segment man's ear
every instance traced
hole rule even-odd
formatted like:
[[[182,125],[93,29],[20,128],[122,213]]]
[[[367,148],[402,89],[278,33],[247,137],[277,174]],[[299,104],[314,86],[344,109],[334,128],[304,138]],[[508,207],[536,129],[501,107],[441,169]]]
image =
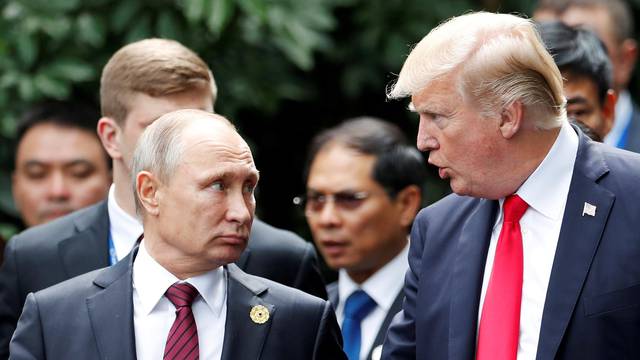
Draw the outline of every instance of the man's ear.
[[[159,202],[158,200],[161,194],[160,187],[161,184],[157,178],[151,173],[147,171],[140,171],[136,177],[136,195],[145,211],[146,214],[153,216],[157,216],[159,213]]]
[[[615,107],[617,100],[617,94],[613,89],[609,89],[606,94],[602,106],[602,117],[604,122],[602,127],[603,131],[602,138],[608,134],[613,126],[615,117]]]
[[[502,135],[505,139],[511,139],[519,130],[523,125],[523,121],[524,111],[522,103],[519,101],[515,101],[510,104],[504,108],[500,116],[500,124],[499,128]]]
[[[415,185],[410,185],[401,190],[395,197],[395,204],[399,207],[400,215],[399,219],[400,223],[403,227],[409,227],[412,223],[417,213],[421,207],[421,191],[419,187]]]
[[[615,80],[622,81],[626,80],[628,82],[633,72],[638,55],[638,45],[636,40],[628,38],[624,40],[619,47],[619,52],[618,57],[619,59],[616,71],[614,72],[619,73],[617,78]]]
[[[122,130],[115,120],[109,117],[103,117],[99,119],[97,126],[97,132],[102,144],[106,151],[113,160],[122,158],[122,153],[119,147]]]

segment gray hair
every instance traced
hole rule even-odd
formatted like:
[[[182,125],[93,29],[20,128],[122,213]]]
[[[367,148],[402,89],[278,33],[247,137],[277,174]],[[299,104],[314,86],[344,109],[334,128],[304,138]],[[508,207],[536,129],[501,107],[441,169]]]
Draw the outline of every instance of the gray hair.
[[[183,130],[196,119],[210,118],[224,122],[235,130],[234,126],[225,118],[219,115],[200,110],[186,109],[168,113],[160,117],[147,127],[139,139],[133,155],[131,166],[131,181],[133,188],[137,216],[143,216],[144,208],[139,200],[137,192],[137,174],[142,171],[147,171],[153,174],[164,184],[169,184],[171,177],[179,167],[184,151],[184,144],[182,140]]]

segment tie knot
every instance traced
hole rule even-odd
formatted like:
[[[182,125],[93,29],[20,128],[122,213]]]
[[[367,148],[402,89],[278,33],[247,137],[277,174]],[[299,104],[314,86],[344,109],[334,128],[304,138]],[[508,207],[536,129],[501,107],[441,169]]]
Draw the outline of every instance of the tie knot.
[[[359,321],[365,318],[377,305],[373,299],[363,290],[357,290],[350,295],[347,299],[345,303],[344,312],[344,317]]]
[[[166,290],[165,296],[173,303],[176,308],[186,307],[190,307],[193,301],[198,294],[198,290],[189,283],[175,283],[168,288],[167,292]]]
[[[519,222],[522,217],[526,211],[529,205],[521,198],[517,195],[509,195],[505,200],[503,205],[504,217],[504,222]]]

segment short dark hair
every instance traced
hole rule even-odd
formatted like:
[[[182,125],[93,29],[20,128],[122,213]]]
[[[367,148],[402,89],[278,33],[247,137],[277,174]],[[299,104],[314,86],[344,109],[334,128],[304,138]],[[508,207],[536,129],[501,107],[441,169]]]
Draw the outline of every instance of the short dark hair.
[[[612,88],[613,84],[612,65],[603,42],[592,31],[582,28],[572,27],[560,22],[553,21],[538,24],[538,29],[547,49],[551,53],[558,68],[563,72],[568,72],[575,75],[589,77],[596,85],[600,103],[604,102],[608,90]]]
[[[100,114],[96,107],[86,102],[54,100],[49,99],[36,103],[29,107],[19,120],[17,126],[15,142],[16,149],[28,131],[36,126],[43,124],[52,124],[64,128],[79,129],[87,132],[95,136],[96,140],[100,141],[96,130],[97,122],[100,117]],[[111,167],[111,160],[107,153],[103,150],[105,160],[109,168]]]
[[[377,118],[367,117],[361,117],[348,120],[332,128],[326,129],[313,138],[310,146],[305,169],[305,180],[308,180],[309,171],[311,164],[319,152],[328,145],[337,143],[364,154],[372,155],[376,157],[371,176],[378,183],[383,187],[390,197],[394,198],[402,190],[408,186],[416,184],[423,192],[427,175],[427,171],[424,159],[418,150],[409,144],[405,135],[397,126]]]
[[[70,101],[50,100],[45,100],[32,105],[23,115],[18,122],[16,140],[18,144],[27,132],[32,128],[40,124],[49,123],[64,127],[77,128],[88,131],[97,137],[96,128],[97,122],[100,117],[98,110],[94,107],[86,103]]]

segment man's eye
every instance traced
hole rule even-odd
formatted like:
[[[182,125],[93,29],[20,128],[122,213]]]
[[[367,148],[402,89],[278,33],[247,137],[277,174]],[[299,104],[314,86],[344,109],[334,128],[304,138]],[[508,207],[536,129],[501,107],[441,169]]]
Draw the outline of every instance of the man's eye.
[[[224,191],[226,188],[224,184],[220,181],[218,181],[213,183],[212,182],[211,187],[212,189],[218,191]]]
[[[30,179],[34,180],[41,179],[45,178],[47,175],[47,171],[43,168],[29,168],[24,171],[25,176]]]
[[[83,179],[88,177],[93,174],[94,168],[90,166],[78,166],[70,169],[70,172],[71,176],[77,179]]]
[[[247,194],[252,194],[255,190],[255,185],[251,183],[248,183],[244,185],[243,192]]]

